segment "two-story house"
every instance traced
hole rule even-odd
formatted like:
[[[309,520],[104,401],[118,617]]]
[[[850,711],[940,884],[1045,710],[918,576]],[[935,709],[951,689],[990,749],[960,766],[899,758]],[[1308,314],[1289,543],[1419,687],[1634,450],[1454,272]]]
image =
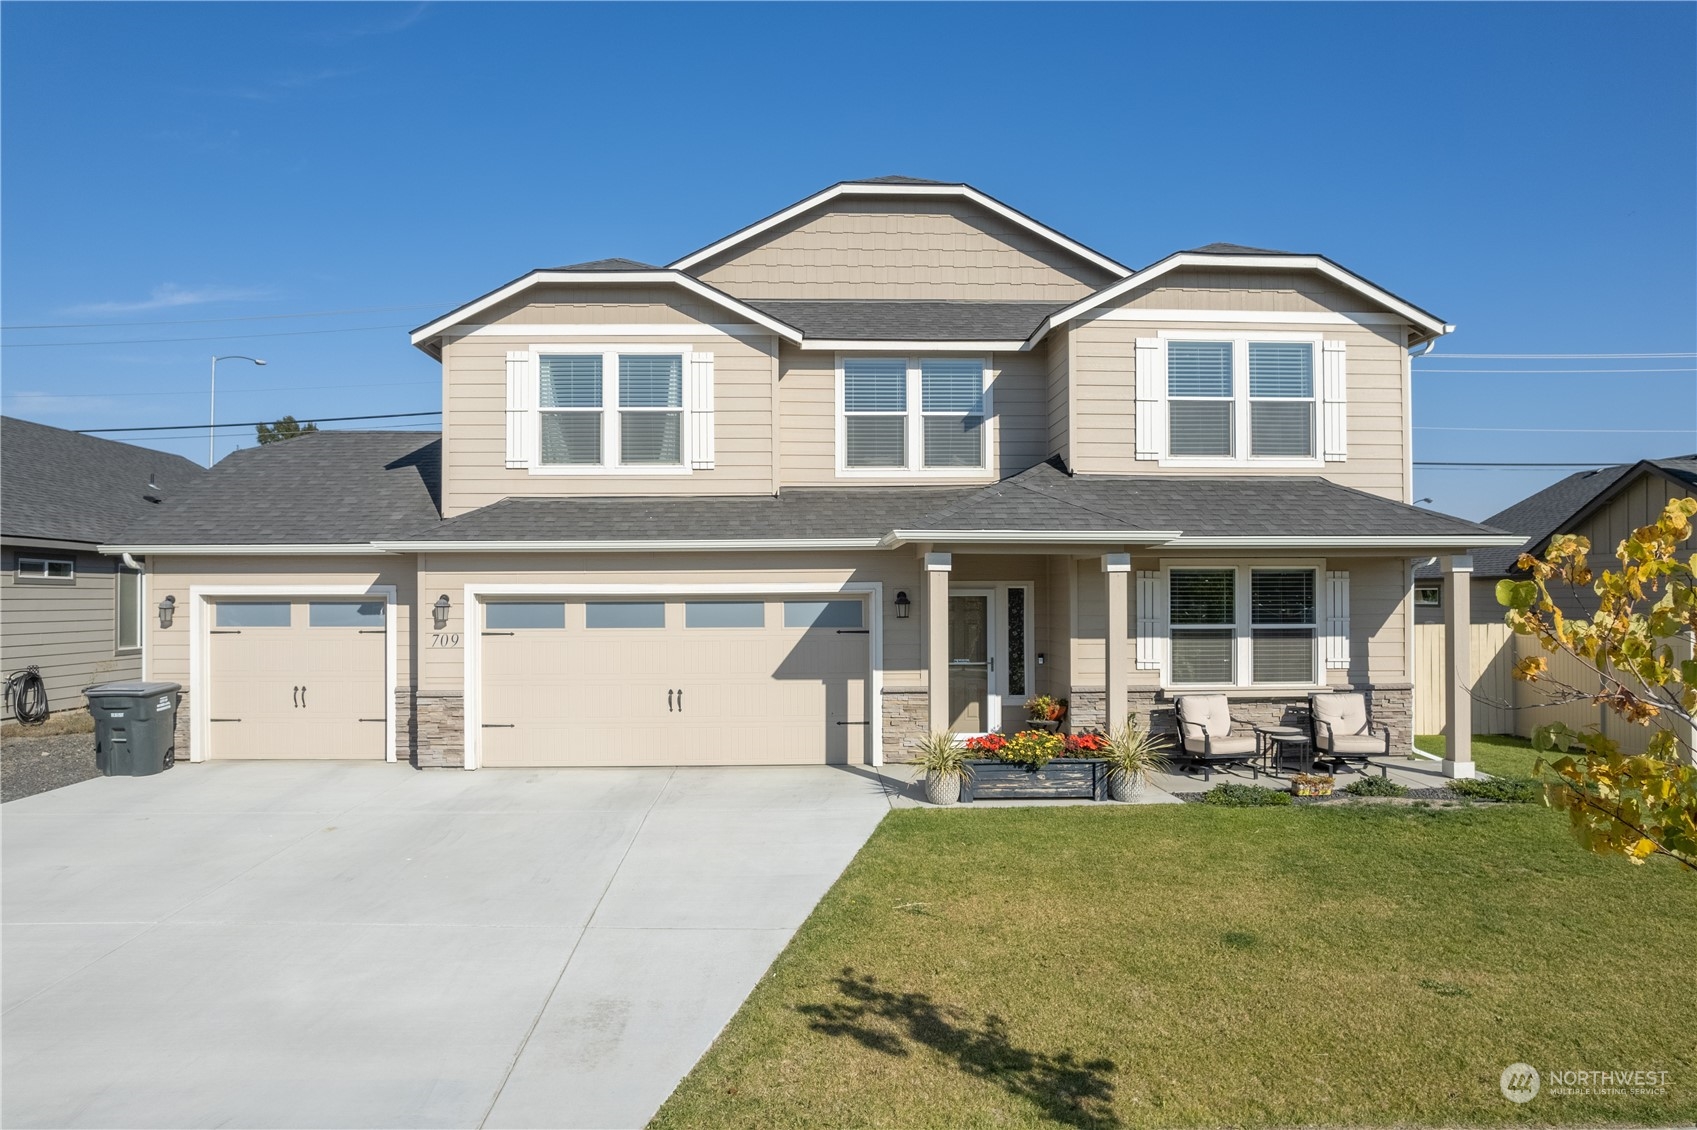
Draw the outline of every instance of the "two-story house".
[[[1360,688],[1406,748],[1410,725],[1414,563],[1519,539],[1411,505],[1410,353],[1452,329],[1439,318],[1323,257],[1213,244],[1134,270],[967,185],[891,177],[837,184],[661,267],[615,259],[531,271],[418,328],[411,342],[442,363],[442,434],[324,433],[232,456],[109,549],[146,555],[160,607],[148,630],[148,675],[188,686],[182,736],[192,759],[258,757],[415,758],[419,765],[484,766],[878,762],[898,759],[929,730],[974,734],[1017,724],[1029,695],[1068,698],[1074,727],[1112,725],[1132,713],[1167,727],[1175,694],[1223,689],[1241,718],[1267,717],[1325,687]]]

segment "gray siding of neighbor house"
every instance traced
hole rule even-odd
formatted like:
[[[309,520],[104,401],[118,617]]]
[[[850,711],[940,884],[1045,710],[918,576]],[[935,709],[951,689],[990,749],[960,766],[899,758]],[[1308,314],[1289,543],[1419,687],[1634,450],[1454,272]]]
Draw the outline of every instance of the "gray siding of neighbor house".
[[[4,571],[0,573],[0,668],[6,676],[33,664],[39,667],[53,711],[83,709],[83,687],[106,681],[141,677],[141,650],[116,652],[117,562],[92,551],[38,549],[25,543],[7,543],[0,551]],[[17,555],[75,560],[75,579],[69,583],[17,579]],[[3,715],[8,721],[15,716],[8,701]]]

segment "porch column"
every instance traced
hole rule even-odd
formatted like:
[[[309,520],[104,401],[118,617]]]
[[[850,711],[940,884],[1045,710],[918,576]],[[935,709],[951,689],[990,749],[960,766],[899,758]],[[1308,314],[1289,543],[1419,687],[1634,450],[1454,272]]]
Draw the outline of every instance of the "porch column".
[[[1107,730],[1111,733],[1123,725],[1126,719],[1129,682],[1128,583],[1131,566],[1129,553],[1104,554],[1100,560],[1107,591],[1105,647],[1105,722]]]
[[[926,553],[924,557],[926,589],[924,606],[928,696],[928,728],[931,733],[949,731],[951,722],[949,707],[949,637],[948,614],[949,588],[952,555],[948,553]]]
[[[1447,685],[1445,724],[1446,751],[1442,769],[1445,776],[1455,778],[1472,778],[1475,774],[1471,751],[1471,695],[1468,683],[1471,669],[1470,608],[1473,562],[1471,556],[1459,555],[1444,558],[1443,567],[1446,579],[1445,606],[1445,677]]]

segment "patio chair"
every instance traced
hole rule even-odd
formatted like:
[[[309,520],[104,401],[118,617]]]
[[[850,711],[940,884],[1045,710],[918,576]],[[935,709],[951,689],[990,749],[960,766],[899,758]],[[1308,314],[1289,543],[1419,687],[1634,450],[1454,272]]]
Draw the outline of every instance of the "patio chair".
[[[1390,752],[1390,734],[1388,730],[1373,723],[1364,695],[1359,693],[1329,692],[1311,694],[1309,698],[1312,735],[1316,761],[1332,761],[1335,772],[1353,764],[1362,767],[1371,764],[1371,756],[1388,756]],[[1388,767],[1380,765],[1381,776],[1388,776]]]
[[[1251,766],[1258,778],[1259,768],[1255,764],[1257,745],[1253,735],[1231,737],[1232,721],[1226,695],[1182,695],[1175,700],[1182,750],[1181,758],[1187,772],[1199,766],[1203,769],[1205,781],[1210,780],[1212,768],[1238,764]]]

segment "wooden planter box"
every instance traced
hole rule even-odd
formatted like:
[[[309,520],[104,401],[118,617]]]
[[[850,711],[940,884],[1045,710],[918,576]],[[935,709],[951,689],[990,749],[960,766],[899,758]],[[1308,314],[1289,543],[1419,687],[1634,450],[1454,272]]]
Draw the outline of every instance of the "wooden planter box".
[[[971,776],[962,781],[960,801],[969,803],[977,799],[1057,799],[1076,798],[1108,800],[1108,764],[1100,759],[1072,758],[1055,758],[1039,771],[997,760],[975,759],[966,762],[971,768]]]

